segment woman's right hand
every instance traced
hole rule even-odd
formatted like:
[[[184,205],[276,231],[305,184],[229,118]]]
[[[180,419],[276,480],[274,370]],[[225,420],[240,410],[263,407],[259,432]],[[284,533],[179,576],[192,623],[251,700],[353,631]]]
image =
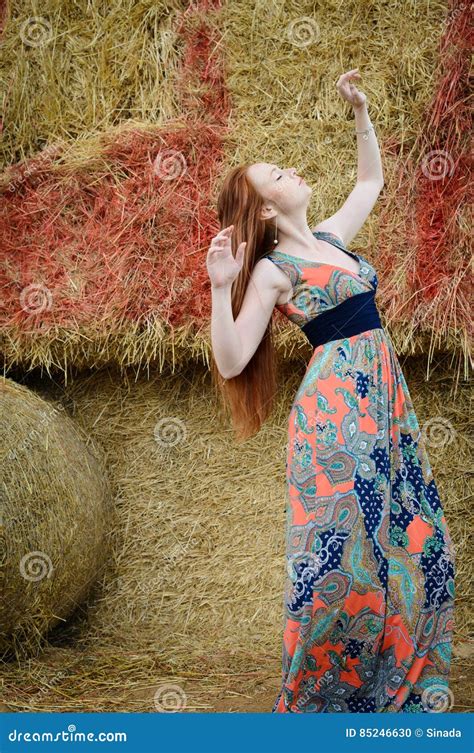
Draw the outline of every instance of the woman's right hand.
[[[230,225],[219,232],[212,240],[208,252],[206,261],[207,269],[213,288],[225,287],[232,284],[242,267],[246,242],[240,243],[234,259],[231,244],[231,237],[234,225]]]

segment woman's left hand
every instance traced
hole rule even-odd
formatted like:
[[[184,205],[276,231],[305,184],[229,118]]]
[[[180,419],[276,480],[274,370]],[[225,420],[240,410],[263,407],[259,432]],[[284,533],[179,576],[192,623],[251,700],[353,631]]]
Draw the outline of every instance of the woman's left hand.
[[[366,103],[366,95],[357,89],[355,85],[349,80],[356,77],[361,78],[361,75],[358,71],[358,67],[342,74],[339,78],[336,84],[337,89],[342,98],[350,103],[354,108],[358,108],[362,106]]]

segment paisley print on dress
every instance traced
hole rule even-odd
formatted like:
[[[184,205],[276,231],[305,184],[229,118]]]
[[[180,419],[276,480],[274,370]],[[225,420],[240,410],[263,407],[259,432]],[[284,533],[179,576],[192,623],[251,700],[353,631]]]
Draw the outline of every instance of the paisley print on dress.
[[[282,662],[282,686],[271,712],[430,712],[430,694],[445,693],[448,706],[455,591],[454,581],[455,567],[454,550],[414,407],[390,337],[384,329],[375,329],[316,346],[293,402],[288,422],[286,559],[287,574],[284,598]],[[289,301],[276,307],[299,327],[350,297],[378,287],[376,269],[362,256],[349,252],[334,234],[314,231],[316,237],[338,247],[360,261],[358,274],[336,265],[304,260],[275,250],[268,257],[289,276],[294,290]]]

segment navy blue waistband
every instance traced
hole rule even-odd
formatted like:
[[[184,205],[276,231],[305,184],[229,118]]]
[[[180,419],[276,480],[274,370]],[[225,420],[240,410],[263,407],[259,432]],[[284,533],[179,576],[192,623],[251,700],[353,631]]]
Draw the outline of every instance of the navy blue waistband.
[[[383,328],[377,307],[375,303],[375,289],[352,296],[336,306],[318,315],[309,321],[301,328],[313,347],[332,341],[351,336],[369,330]]]

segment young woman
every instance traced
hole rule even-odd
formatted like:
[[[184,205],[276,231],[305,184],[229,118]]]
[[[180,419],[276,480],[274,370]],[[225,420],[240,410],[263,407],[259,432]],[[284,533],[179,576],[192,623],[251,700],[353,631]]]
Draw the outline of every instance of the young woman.
[[[287,457],[287,576],[285,592],[282,686],[272,712],[423,712],[448,710],[453,698],[448,685],[453,628],[454,582],[454,550],[412,401],[389,335],[382,326],[374,299],[378,282],[375,268],[363,257],[346,249],[373,207],[384,183],[376,135],[368,117],[366,98],[349,80],[358,75],[357,68],[339,77],[336,89],[353,106],[358,150],[358,178],[342,208],[310,230],[305,218],[312,189],[294,169],[261,162],[236,167],[226,176],[217,204],[222,230],[213,238],[206,260],[212,287],[212,323],[213,372],[228,402],[239,438],[254,435],[270,412],[275,389],[275,360],[270,331],[274,306],[304,331],[314,349],[289,415]]]

